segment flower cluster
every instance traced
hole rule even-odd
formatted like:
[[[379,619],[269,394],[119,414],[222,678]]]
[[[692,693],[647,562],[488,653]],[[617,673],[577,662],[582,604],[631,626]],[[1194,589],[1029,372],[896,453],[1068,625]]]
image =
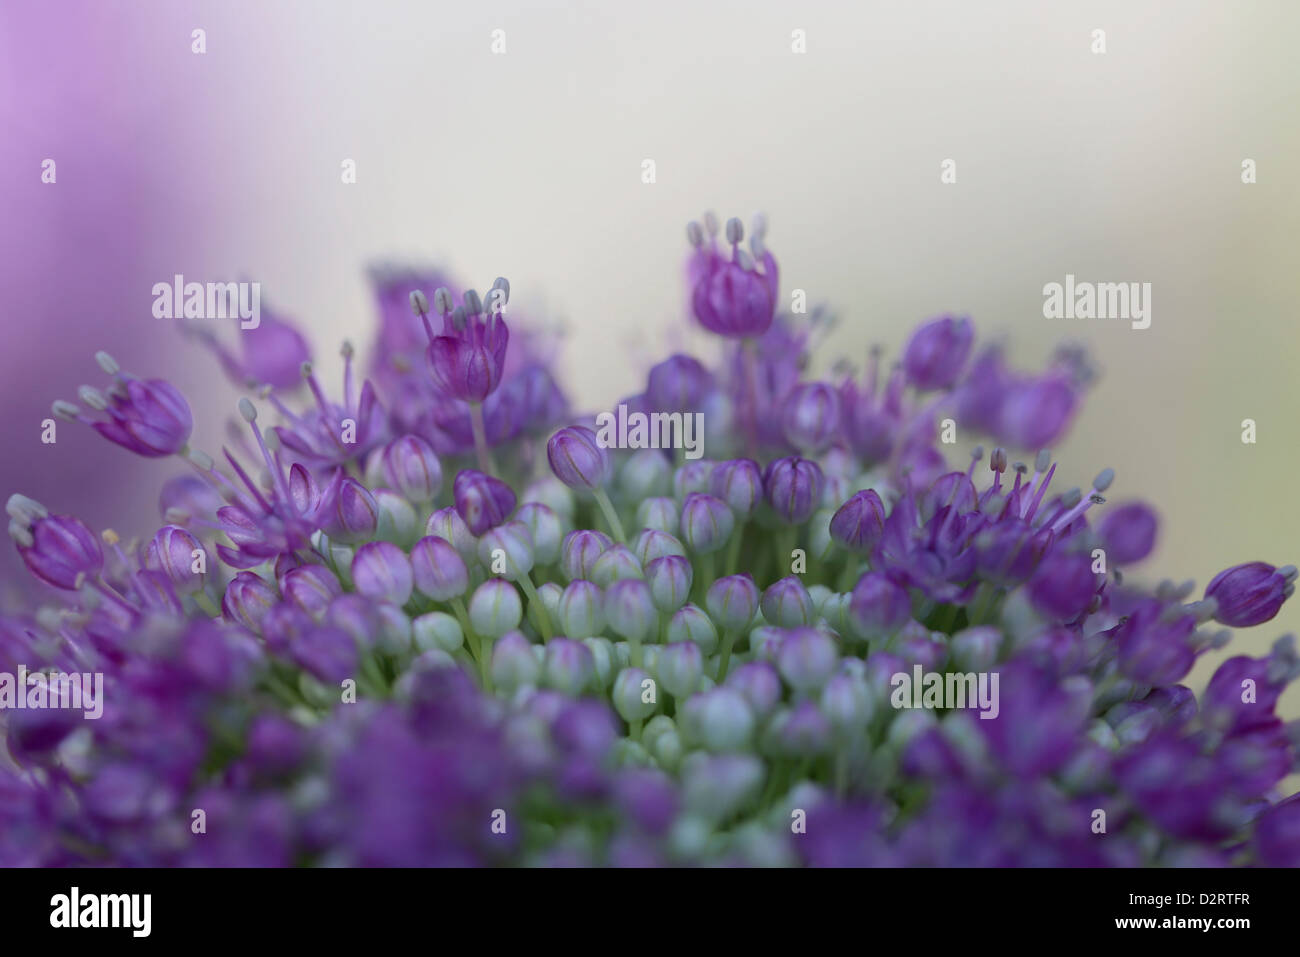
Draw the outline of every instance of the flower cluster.
[[[808,371],[828,314],[784,314],[765,224],[719,226],[711,216],[689,228],[688,299],[695,321],[720,337],[721,361],[676,354],[655,366],[628,408],[648,415],[703,414],[707,458],[691,460],[671,448],[609,449],[563,397],[543,337],[507,313],[509,283],[498,278],[485,298],[427,274],[386,270],[373,276],[382,321],[368,378],[358,387],[348,346],[339,399],[320,384],[303,337],[277,316],[239,354],[209,339],[228,374],[251,391],[239,404],[243,433],[216,459],[191,445],[191,408],[173,384],[133,377],[99,353],[110,386],[54,408],[133,453],[185,464],[161,491],[162,527],[146,541],[126,541],[19,494],[8,499],[9,533],[42,592],[29,606],[0,616],[0,673],[103,674],[103,716],[0,700],[0,863],[36,865],[476,865],[480,864],[1143,865],[1300,864],[1300,798],[1283,799],[1278,785],[1296,766],[1297,733],[1274,713],[1300,662],[1289,635],[1262,658],[1228,657],[1199,699],[1180,681],[1235,628],[1268,622],[1293,592],[1297,570],[1256,561],[1226,569],[1196,598],[1191,584],[1142,586],[1130,570],[1153,551],[1158,517],[1144,502],[1105,503],[1115,475],[1104,469],[1087,489],[1060,489],[1048,446],[1064,435],[1091,381],[1085,358],[1067,348],[1038,374],[1010,369],[996,347],[977,351],[970,319],[946,315],[920,325],[892,368],[873,350],[863,370]],[[988,441],[954,469],[944,431]]]

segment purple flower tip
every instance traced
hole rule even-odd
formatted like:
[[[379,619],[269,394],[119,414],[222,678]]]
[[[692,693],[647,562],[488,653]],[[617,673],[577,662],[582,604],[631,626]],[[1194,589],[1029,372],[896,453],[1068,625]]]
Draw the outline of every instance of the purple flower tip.
[[[1214,577],[1206,588],[1205,596],[1216,600],[1218,604],[1214,619],[1227,627],[1250,627],[1270,620],[1276,615],[1287,598],[1294,593],[1295,568],[1278,569],[1269,564],[1257,561],[1243,564],[1224,570]]]
[[[551,436],[547,445],[548,460],[553,472],[564,484],[574,489],[593,490],[603,485],[609,476],[610,468],[609,458],[604,448],[600,445],[595,432],[579,425],[560,429]]]
[[[476,470],[467,469],[461,471],[455,479],[453,490],[456,510],[472,534],[477,536],[502,523],[515,508],[516,496],[510,486],[496,478]]]

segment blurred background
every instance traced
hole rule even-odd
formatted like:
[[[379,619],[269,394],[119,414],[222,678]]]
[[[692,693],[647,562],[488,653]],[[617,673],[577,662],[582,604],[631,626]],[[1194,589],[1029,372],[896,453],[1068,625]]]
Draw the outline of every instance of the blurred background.
[[[663,0],[655,4],[432,2],[10,0],[0,7],[0,274],[6,343],[0,353],[0,492],[23,491],[101,526],[138,533],[156,518],[156,490],[173,466],[139,460],[82,429],[62,425],[56,446],[38,442],[50,400],[102,379],[91,355],[106,347],[132,372],[173,378],[197,410],[196,444],[216,450],[237,395],[202,348],[151,314],[153,284],[181,273],[197,281],[243,278],[262,283],[263,303],[297,320],[313,342],[325,382],[337,384],[336,346],[346,336],[366,346],[375,319],[364,268],[375,261],[438,262],[480,289],[506,274],[519,312],[564,324],[564,380],[579,406],[609,407],[670,347],[710,348],[683,325],[684,221],[712,208],[723,217],[766,211],[783,286],[833,306],[840,318],[821,358],[862,360],[873,342],[896,354],[913,323],[946,310],[971,314],[981,337],[1005,336],[1016,364],[1038,367],[1063,337],[1086,342],[1103,376],[1059,454],[1066,484],[1084,484],[1105,465],[1118,471],[1111,499],[1149,498],[1165,519],[1148,575],[1206,582],[1223,567],[1257,558],[1279,565],[1299,560],[1300,325],[1296,235],[1300,222],[1300,70],[1293,55],[1300,8],[1295,2],[883,3]],[[1043,286],[1070,273],[1082,280],[1152,283],[1152,327],[1136,332],[1124,321],[1043,319]],[[1261,654],[1277,635],[1300,627],[1300,602],[1290,602],[1273,622],[1238,636],[1228,652]],[[1224,652],[1203,659],[1190,681],[1199,690]],[[1,571],[9,587],[24,587],[7,547]],[[1242,419],[1257,421],[1258,444],[1241,444]],[[56,159],[57,183],[41,183],[41,162]],[[1256,161],[1258,183],[1242,184],[1242,160]],[[192,30],[206,31],[206,53],[192,53]],[[956,161],[956,183],[939,181],[945,159]],[[341,163],[356,161],[356,183],[342,183]],[[792,53],[793,30],[805,31],[806,54]],[[656,162],[656,182],[642,183],[643,160]],[[504,30],[505,53],[492,54],[493,30]],[[1106,53],[1093,53],[1094,30],[1104,30]],[[1281,711],[1300,716],[1295,687]]]

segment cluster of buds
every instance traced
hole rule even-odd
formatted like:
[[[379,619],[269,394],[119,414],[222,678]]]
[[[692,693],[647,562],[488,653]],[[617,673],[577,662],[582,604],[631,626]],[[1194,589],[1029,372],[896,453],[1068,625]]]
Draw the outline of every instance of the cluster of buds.
[[[218,351],[227,372],[253,392],[238,404],[244,437],[217,459],[190,445],[191,409],[172,384],[129,377],[101,352],[112,386],[82,396],[55,409],[137,455],[174,459],[189,471],[162,487],[163,527],[145,541],[125,541],[18,494],[9,499],[10,535],[43,593],[0,619],[0,668],[104,674],[103,720],[34,708],[0,710],[0,864],[466,865],[471,864],[1151,865],[1300,864],[1300,803],[1277,790],[1296,765],[1297,733],[1275,711],[1300,662],[1289,636],[1262,658],[1227,657],[1199,699],[1183,682],[1201,655],[1224,646],[1232,629],[1267,623],[1294,592],[1297,569],[1253,561],[1224,570],[1198,599],[1189,584],[1139,582],[1159,526],[1145,502],[1106,503],[1116,475],[1106,468],[1084,489],[1060,489],[1048,445],[1064,435],[1090,380],[1085,362],[1068,349],[1037,375],[1008,369],[996,348],[977,353],[970,319],[945,315],[919,326],[890,371],[872,349],[865,369],[808,377],[812,346],[829,322],[778,310],[778,269],[760,219],[745,250],[740,221],[690,226],[689,300],[695,320],[725,341],[718,367],[678,354],[653,367],[632,412],[706,414],[708,455],[692,461],[663,448],[607,449],[590,420],[574,416],[528,323],[505,318],[510,284],[498,278],[486,298],[407,271],[375,274],[382,321],[371,375],[358,390],[348,347],[340,401],[325,395],[300,335],[280,319],[259,356]],[[939,437],[943,421],[993,444],[954,468]]]

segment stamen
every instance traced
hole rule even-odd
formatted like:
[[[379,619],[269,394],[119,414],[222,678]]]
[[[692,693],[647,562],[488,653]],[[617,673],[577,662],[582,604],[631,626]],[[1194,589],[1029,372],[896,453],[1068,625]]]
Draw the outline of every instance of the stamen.
[[[1034,495],[1021,517],[1028,522],[1032,521],[1056,470],[1056,464],[1053,463],[1040,482]]]
[[[271,513],[273,509],[261,491],[248,475],[229,449],[222,449],[227,460],[239,478],[252,495],[257,504],[267,513]]]
[[[410,303],[414,315],[421,318],[426,317],[429,311],[429,303],[427,297],[422,291],[417,289],[410,292]]]
[[[100,351],[95,354],[95,360],[103,371],[110,376],[117,376],[120,372],[120,365],[105,351]]]
[[[11,520],[8,524],[8,533],[10,537],[19,547],[28,548],[34,544],[34,539],[29,528],[15,520]]]
[[[5,511],[13,519],[26,525],[30,525],[39,519],[46,518],[50,512],[39,502],[22,494],[14,493],[8,498]]]
[[[103,411],[107,409],[109,404],[107,400],[99,390],[87,385],[81,385],[78,390],[78,396],[84,404],[97,411]]]
[[[287,503],[291,500],[288,487],[281,470],[277,467],[277,463],[269,450],[262,431],[257,423],[257,410],[247,398],[240,398],[239,403],[239,412],[248,423],[262,456],[274,488],[282,501]]]
[[[348,340],[344,340],[341,347],[341,354],[344,360],[344,397],[345,407],[349,412],[357,409],[355,381],[353,363],[354,349],[352,343]]]
[[[726,236],[727,240],[733,247],[737,246],[743,241],[744,233],[743,225],[739,218],[734,217],[727,219],[726,228]]]
[[[80,417],[80,408],[73,403],[63,400],[57,400],[52,403],[52,411],[54,415],[66,421],[78,421]]]

